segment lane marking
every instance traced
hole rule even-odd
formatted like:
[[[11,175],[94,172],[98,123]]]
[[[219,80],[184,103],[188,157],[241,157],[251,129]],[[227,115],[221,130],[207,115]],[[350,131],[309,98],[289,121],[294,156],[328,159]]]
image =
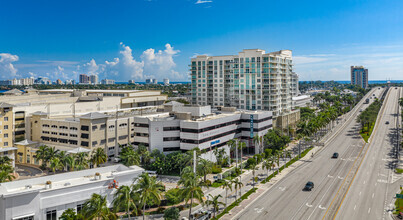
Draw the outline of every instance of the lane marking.
[[[321,207],[323,206],[319,205],[318,208],[323,210],[327,208],[325,207]]]
[[[374,192],[372,195],[372,200],[374,197]]]
[[[354,211],[356,208],[356,204],[354,207]]]
[[[310,205],[307,203],[306,202],[306,206],[310,208],[313,206],[311,205]]]
[[[369,214],[371,210],[371,208],[369,208],[368,213]]]

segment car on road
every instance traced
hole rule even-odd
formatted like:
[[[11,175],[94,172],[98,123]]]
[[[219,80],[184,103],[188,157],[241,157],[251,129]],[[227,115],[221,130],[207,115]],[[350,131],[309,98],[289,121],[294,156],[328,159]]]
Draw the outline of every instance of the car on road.
[[[311,191],[314,187],[314,183],[310,181],[308,181],[305,186],[303,190],[306,191]]]
[[[388,122],[387,120],[385,124],[389,124],[389,120]]]
[[[332,158],[338,158],[339,155],[336,151],[332,156]]]

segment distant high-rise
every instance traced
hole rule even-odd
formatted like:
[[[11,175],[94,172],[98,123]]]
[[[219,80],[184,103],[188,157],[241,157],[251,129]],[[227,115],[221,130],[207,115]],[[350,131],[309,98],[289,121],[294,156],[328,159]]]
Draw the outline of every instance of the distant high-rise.
[[[135,80],[129,80],[128,83],[131,84],[135,84]]]
[[[165,85],[169,85],[170,84],[170,80],[168,78],[164,78],[163,81],[163,82]]]
[[[59,79],[57,79],[56,82],[57,85],[63,85],[63,82]]]
[[[90,77],[88,75],[84,74],[80,74],[79,79],[79,83],[82,84],[89,84],[90,82]]]
[[[109,79],[103,79],[101,82],[101,84],[107,85],[111,85],[115,84],[115,80]]]
[[[98,84],[98,75],[92,75],[88,76],[90,77],[90,83],[93,84]]]
[[[146,84],[157,84],[157,80],[156,79],[148,78],[150,79],[146,79],[145,83],[146,81]]]
[[[368,69],[366,69],[362,66],[351,66],[351,84],[360,86],[362,88],[366,89],[368,86]]]

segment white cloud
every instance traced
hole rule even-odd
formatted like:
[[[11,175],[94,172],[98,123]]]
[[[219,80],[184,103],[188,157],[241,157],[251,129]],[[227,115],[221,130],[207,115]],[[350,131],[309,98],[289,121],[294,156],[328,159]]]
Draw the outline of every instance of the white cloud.
[[[140,55],[140,59],[136,60],[133,54],[133,50],[128,46],[122,43],[121,44],[121,49],[119,53],[119,57],[114,58],[112,61],[107,61],[103,64],[96,64],[95,59],[77,68],[77,71],[84,73],[103,74],[103,77],[107,78],[111,78],[122,81],[127,81],[128,79],[143,80],[146,78],[151,77],[160,80],[164,78],[169,78],[177,80],[180,79],[186,79],[186,75],[181,75],[179,72],[175,71],[176,63],[174,62],[174,58],[180,51],[175,49],[169,44],[165,44],[165,50],[158,50],[158,52],[152,48],[146,50]]]
[[[17,55],[13,55],[8,53],[0,53],[0,78],[3,79],[10,79],[16,76],[18,70],[14,67],[13,62],[15,62],[19,60],[19,58]]]
[[[201,4],[214,2],[211,0],[196,0],[198,1],[194,4]]]
[[[181,78],[179,73],[174,70],[176,64],[172,58],[181,51],[175,50],[170,44],[166,44],[164,52],[160,50],[155,54],[155,50],[151,48],[144,51],[141,57],[144,63],[144,72],[147,74],[151,74],[160,79],[165,77],[172,78]]]
[[[64,67],[63,69],[61,66],[57,66],[57,68],[55,69],[53,78],[56,79],[58,79],[65,80],[69,78],[65,73]]]
[[[94,59],[91,59],[91,61],[83,65],[82,68],[79,68],[85,73],[91,75],[98,75],[99,72],[97,71],[102,71],[103,67],[104,66],[97,65]]]

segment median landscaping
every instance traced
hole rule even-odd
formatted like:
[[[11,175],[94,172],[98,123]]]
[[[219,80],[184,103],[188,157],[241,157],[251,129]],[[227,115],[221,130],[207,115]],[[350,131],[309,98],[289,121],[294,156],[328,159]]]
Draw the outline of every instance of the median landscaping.
[[[361,135],[363,139],[367,142],[373,131],[376,120],[380,109],[382,105],[381,100],[380,102],[377,98],[371,105],[362,112],[360,114],[357,119],[357,120],[361,125],[360,135]]]

